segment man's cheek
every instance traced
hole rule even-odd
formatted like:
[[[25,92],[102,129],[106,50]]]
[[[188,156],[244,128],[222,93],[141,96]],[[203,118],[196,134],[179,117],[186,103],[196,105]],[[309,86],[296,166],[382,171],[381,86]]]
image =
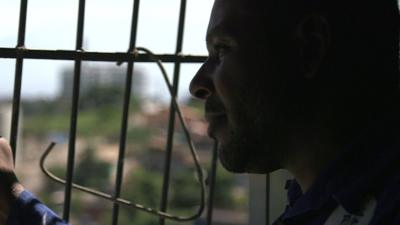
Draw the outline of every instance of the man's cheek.
[[[235,92],[239,94],[246,94],[241,91],[244,89],[244,84],[246,87],[247,79],[249,79],[250,78],[244,69],[240,62],[232,60],[228,60],[229,58],[221,62],[218,72],[218,76],[214,77],[216,78],[215,82],[221,87],[221,92],[225,93],[230,92]]]
[[[231,100],[235,97],[231,95],[238,91],[239,91],[237,85],[236,85],[232,82],[235,78],[233,74],[229,71],[228,72],[225,68],[221,68],[215,77],[214,84],[215,82],[215,87],[217,95],[220,97],[222,102],[227,105],[232,104]]]

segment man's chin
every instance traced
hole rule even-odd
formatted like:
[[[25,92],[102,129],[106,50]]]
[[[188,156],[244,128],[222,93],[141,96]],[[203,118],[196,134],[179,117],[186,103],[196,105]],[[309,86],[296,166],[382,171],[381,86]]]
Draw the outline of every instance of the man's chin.
[[[242,162],[225,160],[224,159],[220,157],[220,160],[223,167],[228,171],[234,173],[240,173],[259,174],[267,174],[275,171],[281,168],[278,167],[267,167],[269,168],[264,167],[260,167],[248,164],[246,164],[243,160]]]
[[[276,171],[276,170],[280,169],[276,161],[269,161],[265,159],[275,159],[272,155],[267,158],[263,155],[255,153],[251,153],[251,148],[245,150],[243,149],[233,148],[229,148],[220,144],[219,143],[218,148],[219,158],[222,165],[225,169],[231,172],[236,173],[244,173],[261,174],[265,174]],[[259,156],[254,158],[251,154],[256,154]]]
[[[220,161],[223,167],[227,170],[234,173],[242,173],[246,172],[246,157],[240,155],[238,149],[226,148],[220,144],[219,144],[218,148],[219,156]]]
[[[244,167],[230,161],[226,160],[223,160],[220,156],[220,160],[223,167],[228,171],[234,173],[243,173],[247,172]]]

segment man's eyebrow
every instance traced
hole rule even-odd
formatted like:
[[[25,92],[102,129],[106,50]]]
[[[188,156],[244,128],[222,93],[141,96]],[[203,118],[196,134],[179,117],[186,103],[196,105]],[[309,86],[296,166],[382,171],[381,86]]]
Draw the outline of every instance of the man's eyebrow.
[[[216,38],[227,36],[229,36],[227,31],[226,31],[225,27],[221,26],[222,25],[218,25],[207,31],[206,41],[209,42],[210,42]]]
[[[232,45],[236,45],[237,43],[233,35],[221,29],[215,28],[213,29],[207,33],[206,40],[207,45],[213,44],[217,42],[227,43],[228,44]]]

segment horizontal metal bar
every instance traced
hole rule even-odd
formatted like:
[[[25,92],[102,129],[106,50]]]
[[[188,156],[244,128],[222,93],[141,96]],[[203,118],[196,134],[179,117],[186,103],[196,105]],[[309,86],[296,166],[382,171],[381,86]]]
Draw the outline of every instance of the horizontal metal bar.
[[[96,52],[73,50],[42,50],[19,48],[0,48],[0,58],[13,58],[36,59],[66,60],[98,61],[115,62],[126,62],[130,61],[139,62],[153,62],[147,54],[139,54],[124,52]],[[174,54],[160,54],[155,56],[160,59],[164,62],[169,62],[174,63],[178,61],[182,63],[200,63],[204,62],[208,58],[205,56],[192,55]]]

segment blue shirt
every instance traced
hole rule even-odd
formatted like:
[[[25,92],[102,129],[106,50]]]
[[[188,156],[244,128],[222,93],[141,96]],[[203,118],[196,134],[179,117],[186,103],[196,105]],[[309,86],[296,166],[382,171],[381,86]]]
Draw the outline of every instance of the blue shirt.
[[[400,225],[400,145],[398,127],[398,122],[391,122],[382,124],[371,129],[364,133],[321,173],[310,189],[303,195],[299,185],[295,180],[289,181],[288,185],[288,197],[289,203],[285,211],[281,216],[274,224],[279,225],[322,225],[327,224],[342,225],[358,225],[360,219],[369,215],[364,215],[365,207],[373,203],[374,206],[367,224],[372,225]],[[328,218],[332,221],[333,214],[337,213],[339,208],[343,208],[342,218],[339,218],[336,223],[327,222]]]
[[[31,193],[27,191],[23,191],[14,204],[10,211],[7,222],[7,225],[68,225],[68,223],[59,218],[56,214],[42,203]]]

